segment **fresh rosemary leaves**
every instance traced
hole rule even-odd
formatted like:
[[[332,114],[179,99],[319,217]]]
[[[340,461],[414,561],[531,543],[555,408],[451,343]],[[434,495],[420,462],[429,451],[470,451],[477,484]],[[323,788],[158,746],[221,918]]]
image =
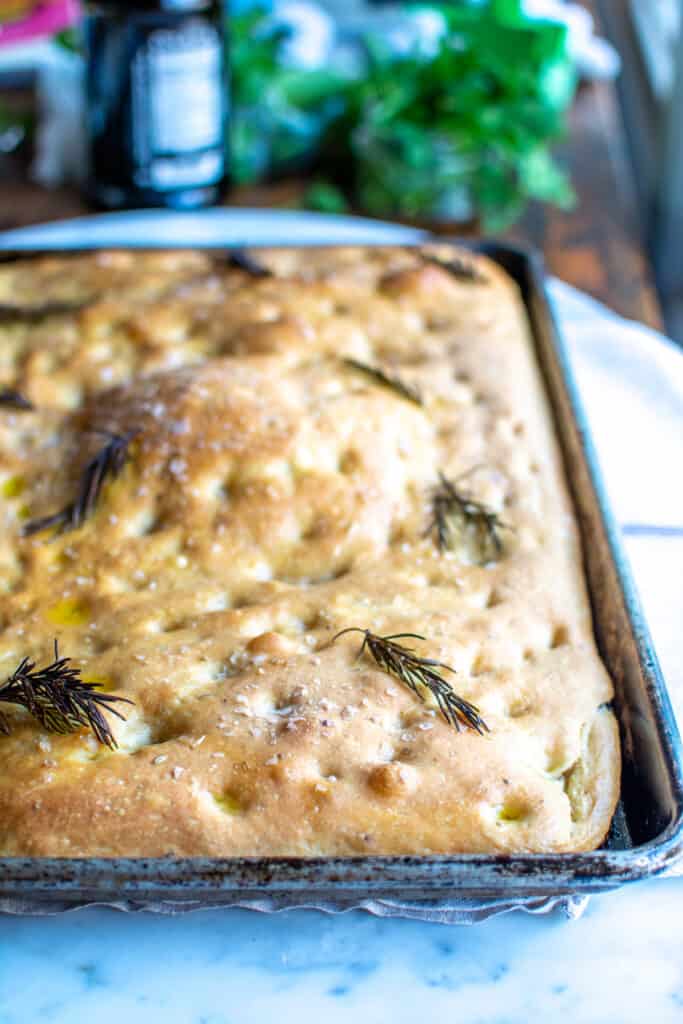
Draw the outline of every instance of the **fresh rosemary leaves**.
[[[253,277],[269,277],[273,276],[272,271],[259,262],[249,253],[241,249],[231,249],[227,254],[227,259],[229,266],[243,271]]]
[[[422,398],[418,391],[395,376],[389,374],[381,368],[369,365],[350,357],[346,357],[342,360],[346,365],[366,375],[381,385],[391,389],[404,398],[420,406],[423,404]]]
[[[87,518],[91,516],[97,504],[103,485],[108,478],[114,479],[119,475],[128,458],[130,442],[140,431],[132,430],[122,435],[103,432],[109,440],[87,464],[79,482],[76,498],[60,511],[44,517],[30,521],[23,528],[24,537],[56,526],[61,533],[79,528]]]
[[[52,316],[65,315],[81,311],[91,300],[78,300],[68,301],[52,300],[34,306],[0,303],[0,323],[14,322],[33,323],[38,323]]]
[[[455,672],[451,667],[434,659],[420,657],[414,650],[398,643],[400,639],[410,638],[425,640],[422,635],[411,633],[403,633],[386,636],[380,636],[360,627],[349,627],[336,634],[332,642],[348,632],[361,632],[364,638],[359,653],[359,658],[367,648],[378,666],[404,683],[424,703],[428,694],[432,695],[444,720],[458,731],[464,726],[482,734],[489,731],[476,706],[457,695],[448,681],[439,673],[438,669]]]
[[[113,750],[117,744],[103,711],[109,712],[122,720],[126,718],[113,705],[117,703],[134,703],[125,698],[107,694],[98,693],[99,684],[81,681],[80,670],[70,667],[70,658],[59,658],[58,644],[55,640],[54,661],[43,668],[36,668],[36,664],[27,658],[23,659],[15,671],[0,687],[0,702],[15,704],[23,707],[48,731],[63,734],[71,733],[83,727],[89,727],[98,741]],[[0,713],[0,731],[7,735],[11,732],[7,717]]]
[[[450,259],[443,259],[426,252],[422,252],[421,256],[424,262],[434,265],[449,272],[459,280],[469,283],[474,283],[481,284],[486,283],[486,278],[473,261],[468,261],[460,255],[454,256]]]
[[[17,411],[30,411],[34,409],[33,404],[24,396],[19,392],[15,390],[7,388],[0,388],[0,407],[5,407]]]
[[[501,531],[509,528],[493,510],[459,490],[457,480],[454,484],[440,472],[438,485],[434,488],[432,496],[432,520],[426,532],[428,534],[435,532],[439,551],[454,550],[463,546],[474,555],[476,561],[482,565],[498,560],[502,551]]]

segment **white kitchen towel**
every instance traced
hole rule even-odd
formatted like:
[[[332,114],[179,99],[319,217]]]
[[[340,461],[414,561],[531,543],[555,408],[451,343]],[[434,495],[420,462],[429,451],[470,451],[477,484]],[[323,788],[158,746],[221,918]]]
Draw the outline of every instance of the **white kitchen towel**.
[[[551,281],[550,290],[597,449],[600,463],[616,518],[625,528],[651,528],[653,533],[680,530],[683,535],[683,350],[653,330],[615,315],[602,305],[562,282]]]

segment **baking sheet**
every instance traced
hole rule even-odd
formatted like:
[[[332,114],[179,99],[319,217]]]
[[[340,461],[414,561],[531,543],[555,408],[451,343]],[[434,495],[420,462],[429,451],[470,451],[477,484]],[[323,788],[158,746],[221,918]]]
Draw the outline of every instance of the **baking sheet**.
[[[671,711],[612,521],[604,508],[604,497],[585,422],[563,348],[558,338],[535,259],[517,249],[483,247],[519,281],[533,324],[540,362],[550,391],[584,539],[592,538],[587,563],[599,643],[617,686],[625,756],[624,795],[605,849],[593,853],[550,857],[361,858],[299,862],[294,872],[288,860],[160,861],[0,861],[0,910],[18,913],[53,912],[97,902],[127,910],[145,909],[171,913],[212,906],[240,906],[268,912],[304,905],[333,913],[356,908],[377,914],[456,922],[474,921],[515,908],[541,912],[558,909],[577,917],[585,905],[586,894],[662,871],[681,853],[682,786],[679,742]],[[201,244],[205,245],[298,243],[327,244],[416,243],[425,234],[398,226],[311,215],[258,210],[252,233],[248,230],[251,211],[223,211],[189,215],[119,214],[13,232],[0,237],[0,250],[51,248],[77,248],[122,245],[131,234],[143,245]]]

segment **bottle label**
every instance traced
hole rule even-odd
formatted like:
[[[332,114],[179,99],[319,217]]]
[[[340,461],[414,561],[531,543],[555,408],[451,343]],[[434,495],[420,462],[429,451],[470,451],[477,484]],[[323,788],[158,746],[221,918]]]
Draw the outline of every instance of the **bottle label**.
[[[133,150],[136,167],[134,178],[137,185],[161,190],[214,184],[223,176],[225,159],[222,143],[222,132],[225,97],[221,72],[222,55],[220,34],[209,24],[198,20],[191,20],[174,29],[157,29],[150,33],[135,55],[132,68],[132,110]]]

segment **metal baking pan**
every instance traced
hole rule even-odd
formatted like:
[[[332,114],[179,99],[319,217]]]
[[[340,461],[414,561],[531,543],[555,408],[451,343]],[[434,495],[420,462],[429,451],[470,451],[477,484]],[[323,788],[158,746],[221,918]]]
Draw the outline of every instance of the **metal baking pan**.
[[[598,646],[616,689],[614,705],[620,725],[623,763],[621,797],[607,841],[600,850],[575,854],[531,855],[373,856],[346,858],[250,858],[70,859],[0,858],[0,909],[29,912],[108,902],[124,909],[180,910],[205,906],[247,905],[270,910],[296,906],[319,906],[329,910],[386,906],[422,908],[423,912],[407,915],[430,917],[429,908],[451,907],[487,908],[495,905],[546,908],[563,902],[566,908],[586,895],[665,872],[683,853],[683,767],[680,739],[668,697],[619,538],[619,531],[609,511],[593,447],[564,344],[549,305],[539,256],[522,249],[497,243],[464,243],[499,263],[519,285],[530,319],[538,358],[551,404],[583,543],[584,558]]]

